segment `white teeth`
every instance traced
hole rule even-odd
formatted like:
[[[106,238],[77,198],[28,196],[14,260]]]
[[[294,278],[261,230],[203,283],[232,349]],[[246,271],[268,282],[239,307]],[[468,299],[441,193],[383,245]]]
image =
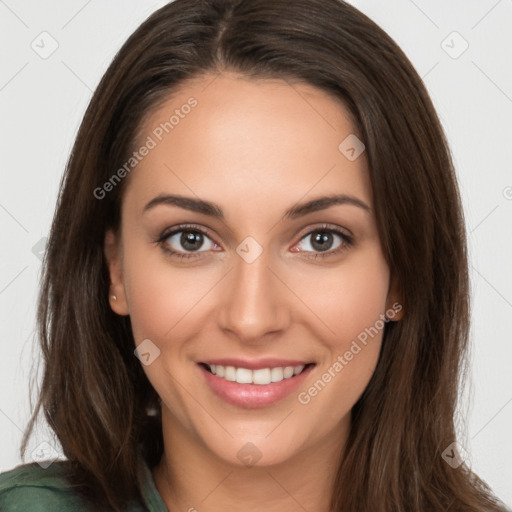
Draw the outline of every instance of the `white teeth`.
[[[230,366],[226,367],[225,368],[225,373],[224,378],[229,381],[235,381],[236,379],[236,371],[234,367]]]
[[[292,377],[301,373],[304,369],[305,365],[281,367],[267,368],[252,370],[244,368],[236,368],[232,366],[212,365],[208,365],[213,374],[230,381],[242,384],[248,384],[267,385],[271,383],[278,382]]]
[[[292,377],[294,372],[294,367],[290,366],[288,366],[284,368],[283,375],[285,379],[288,378]]]
[[[301,373],[305,366],[305,365],[294,366],[294,375],[297,375]]]
[[[264,369],[253,370],[252,375],[252,380],[253,384],[266,385],[271,383],[271,371],[268,367]]]
[[[236,373],[236,382],[243,384],[248,384],[252,383],[252,371],[248,369],[242,368],[237,368]]]
[[[281,367],[277,368],[272,368],[271,371],[271,381],[274,382],[279,382],[284,379],[283,372],[283,368]]]

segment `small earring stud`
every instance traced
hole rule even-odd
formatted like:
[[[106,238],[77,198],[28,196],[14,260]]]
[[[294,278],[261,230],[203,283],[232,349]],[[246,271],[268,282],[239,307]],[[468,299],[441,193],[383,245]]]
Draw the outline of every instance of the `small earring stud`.
[[[117,299],[116,295],[111,295],[112,300],[116,301]]]

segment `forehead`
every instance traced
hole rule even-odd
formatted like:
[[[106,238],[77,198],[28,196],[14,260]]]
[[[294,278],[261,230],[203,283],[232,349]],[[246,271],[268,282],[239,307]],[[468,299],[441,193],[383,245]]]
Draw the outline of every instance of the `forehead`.
[[[339,192],[355,194],[371,205],[371,189],[364,152],[355,161],[346,157],[344,141],[358,135],[350,115],[340,100],[308,84],[287,82],[279,79],[252,79],[234,74],[206,75],[186,82],[147,116],[141,126],[135,147],[151,146],[132,174],[126,195],[138,202],[163,192],[191,194],[240,207],[250,204],[261,207],[296,202],[305,196]]]

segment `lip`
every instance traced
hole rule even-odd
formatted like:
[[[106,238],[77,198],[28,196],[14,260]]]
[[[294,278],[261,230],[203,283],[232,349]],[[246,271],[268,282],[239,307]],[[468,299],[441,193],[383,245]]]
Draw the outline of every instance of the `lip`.
[[[215,359],[196,364],[211,391],[226,402],[235,406],[247,409],[253,409],[266,407],[276,403],[293,393],[300,386],[315,367],[315,363],[301,361],[269,359],[254,361],[244,361],[237,359]],[[251,384],[242,384],[226,380],[211,373],[205,368],[204,364],[215,364],[253,369],[270,368],[284,366],[295,366],[303,364],[308,365],[300,374],[281,381],[265,385]]]

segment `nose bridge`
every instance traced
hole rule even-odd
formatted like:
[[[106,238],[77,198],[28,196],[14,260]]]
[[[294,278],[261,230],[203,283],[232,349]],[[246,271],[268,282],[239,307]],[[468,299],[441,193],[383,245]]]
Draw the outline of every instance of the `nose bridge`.
[[[219,323],[222,328],[233,332],[243,341],[256,341],[268,333],[278,331],[284,328],[288,320],[287,308],[279,286],[279,282],[268,267],[270,264],[267,252],[263,251],[256,259],[244,258],[243,252],[234,257],[234,267],[229,280],[226,284],[227,288],[219,313]]]

